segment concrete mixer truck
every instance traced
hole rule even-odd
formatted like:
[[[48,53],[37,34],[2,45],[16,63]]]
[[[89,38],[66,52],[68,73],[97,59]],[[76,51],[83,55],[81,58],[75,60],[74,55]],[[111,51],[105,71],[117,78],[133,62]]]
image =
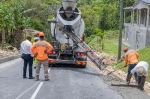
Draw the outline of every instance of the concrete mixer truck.
[[[85,68],[87,64],[87,57],[98,67],[103,70],[106,66],[106,62],[105,64],[102,59],[86,44],[82,38],[84,32],[85,26],[83,18],[82,20],[82,15],[81,11],[77,8],[77,1],[79,0],[62,0],[62,5],[61,7],[57,9],[55,16],[53,19],[48,19],[48,21],[50,24],[52,38],[50,43],[51,43],[54,48],[53,50],[49,55],[49,59],[48,61],[50,66],[53,66],[57,64],[71,64],[76,66]]]

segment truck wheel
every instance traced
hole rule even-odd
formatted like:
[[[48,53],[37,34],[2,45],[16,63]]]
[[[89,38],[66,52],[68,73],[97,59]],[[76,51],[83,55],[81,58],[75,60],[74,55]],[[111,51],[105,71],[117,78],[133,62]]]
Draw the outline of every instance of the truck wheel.
[[[76,65],[77,68],[85,68],[87,66],[85,65]]]
[[[49,64],[49,67],[54,67],[56,65],[54,64]]]

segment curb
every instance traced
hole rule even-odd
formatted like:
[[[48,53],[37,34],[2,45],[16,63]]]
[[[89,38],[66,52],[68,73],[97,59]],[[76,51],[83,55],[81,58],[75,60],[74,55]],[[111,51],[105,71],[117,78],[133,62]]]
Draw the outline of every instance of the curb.
[[[21,55],[17,55],[15,56],[10,56],[5,58],[1,58],[0,60],[0,64],[4,63],[5,62],[13,60],[21,57]]]

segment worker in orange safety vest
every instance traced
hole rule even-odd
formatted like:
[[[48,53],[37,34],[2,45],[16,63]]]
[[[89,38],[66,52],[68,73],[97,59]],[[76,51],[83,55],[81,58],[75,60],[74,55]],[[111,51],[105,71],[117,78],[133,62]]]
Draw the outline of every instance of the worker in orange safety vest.
[[[48,53],[50,53],[53,49],[54,48],[50,45],[52,44],[50,44],[44,40],[44,33],[42,32],[40,32],[39,35],[40,40],[33,44],[32,48],[31,49],[32,52],[35,56],[37,60],[36,73],[36,79],[38,82],[39,79],[39,75],[41,66],[43,63],[45,77],[45,81],[48,81],[49,80],[48,71]]]
[[[37,61],[36,57],[34,57],[34,62],[33,60],[34,65],[34,69],[36,69],[36,65]],[[35,37],[34,39],[34,43],[33,44],[37,42],[39,39],[39,37]]]
[[[124,67],[128,66],[128,71],[126,79],[127,83],[129,80],[129,76],[131,72],[132,69],[137,65],[138,61],[139,55],[136,51],[132,50],[128,50],[128,48],[124,48],[124,50],[123,50],[125,54],[124,55],[124,60],[125,64]],[[138,78],[137,73],[134,73],[135,78],[136,82],[137,84],[138,82]]]

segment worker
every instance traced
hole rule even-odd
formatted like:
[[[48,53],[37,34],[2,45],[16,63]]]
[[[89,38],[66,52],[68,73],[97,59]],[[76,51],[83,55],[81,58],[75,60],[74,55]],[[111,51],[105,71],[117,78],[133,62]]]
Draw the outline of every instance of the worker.
[[[44,33],[42,32],[40,32],[39,35],[40,40],[33,44],[32,48],[31,49],[31,50],[36,57],[37,61],[36,72],[36,79],[38,82],[39,79],[39,75],[41,66],[43,63],[45,77],[45,81],[48,81],[49,80],[48,71],[48,53],[50,53],[51,52],[53,48],[49,43],[44,40]]]
[[[138,88],[142,91],[144,91],[144,86],[146,78],[147,76],[148,78],[148,70],[149,64],[148,63],[144,61],[140,61],[131,71],[127,85],[128,84],[130,84],[130,80],[132,76],[132,74],[134,74],[136,72],[138,76]]]
[[[36,65],[37,61],[36,57],[34,57],[34,63],[33,61],[34,65],[34,69],[36,69]],[[35,37],[34,39],[34,43],[33,44],[37,42],[39,39],[39,37]]]
[[[126,79],[127,83],[129,80],[129,76],[132,69],[137,65],[138,61],[139,55],[136,51],[132,50],[128,50],[127,46],[126,48],[123,49],[125,50],[123,50],[125,54],[124,55],[124,59],[125,63],[124,67],[128,66],[128,70]],[[137,84],[138,82],[138,77],[136,73],[134,73],[135,78],[136,82]]]
[[[23,73],[23,78],[27,78],[26,75],[26,71],[28,63],[29,65],[29,79],[33,79],[34,77],[32,75],[32,71],[33,59],[34,55],[32,54],[31,50],[30,50],[32,46],[31,39],[32,37],[31,36],[27,36],[25,41],[22,42],[21,45],[20,51],[22,59],[24,60]]]

